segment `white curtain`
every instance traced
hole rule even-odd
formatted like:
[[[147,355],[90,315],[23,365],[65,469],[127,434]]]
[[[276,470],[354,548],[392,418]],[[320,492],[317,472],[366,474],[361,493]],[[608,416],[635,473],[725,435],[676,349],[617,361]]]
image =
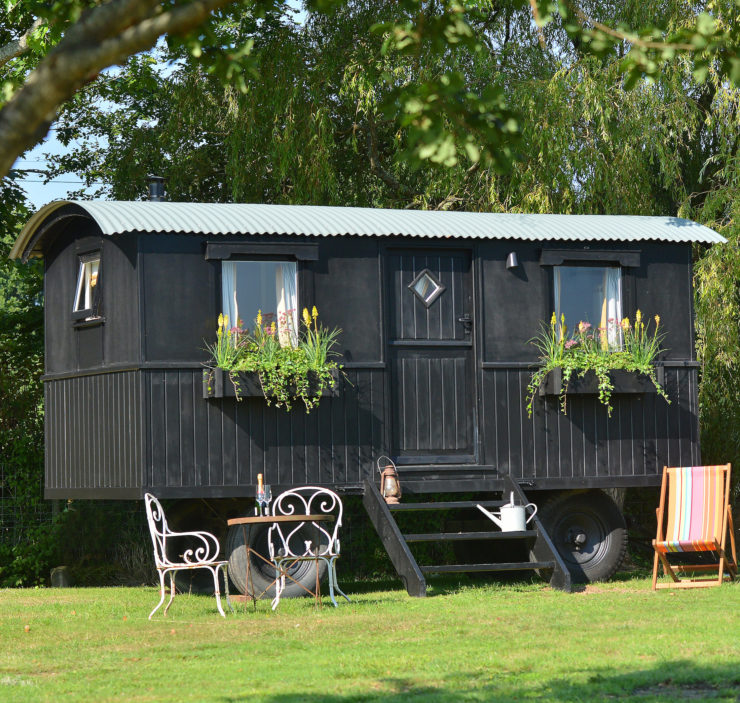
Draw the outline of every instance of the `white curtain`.
[[[229,328],[239,326],[238,319],[238,307],[236,293],[236,262],[230,262],[224,261],[222,264],[222,312],[229,320],[228,324]]]
[[[296,346],[298,337],[298,321],[296,275],[296,264],[291,262],[279,264],[277,268],[276,283],[277,307],[279,330],[279,337],[281,345],[285,346],[289,344]],[[285,325],[281,324],[281,320],[285,320]]]
[[[563,335],[563,329],[561,323],[561,284],[560,267],[555,266],[554,269],[554,296],[555,304],[556,322],[559,332],[560,339]]]
[[[622,345],[622,328],[621,330],[622,311],[621,269],[614,267],[605,268],[605,320],[602,321],[607,329],[607,337],[610,349],[619,349]]]

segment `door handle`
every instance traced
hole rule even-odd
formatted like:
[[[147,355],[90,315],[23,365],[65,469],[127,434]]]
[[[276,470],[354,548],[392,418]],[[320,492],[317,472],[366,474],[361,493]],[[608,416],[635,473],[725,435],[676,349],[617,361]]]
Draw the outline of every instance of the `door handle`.
[[[457,318],[459,322],[463,324],[465,334],[470,334],[472,328],[473,322],[472,317],[469,313],[465,313]]]

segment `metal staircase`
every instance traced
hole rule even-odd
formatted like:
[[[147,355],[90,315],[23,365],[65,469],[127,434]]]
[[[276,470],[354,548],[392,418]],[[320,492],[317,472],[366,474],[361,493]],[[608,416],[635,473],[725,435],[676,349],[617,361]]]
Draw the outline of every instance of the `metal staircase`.
[[[551,570],[550,586],[568,592],[572,590],[571,575],[536,514],[531,522],[532,529],[519,532],[503,532],[498,530],[418,533],[402,533],[396,520],[396,515],[413,511],[446,511],[447,515],[454,511],[469,510],[479,504],[488,509],[500,507],[509,501],[449,501],[406,503],[391,505],[386,504],[377,487],[366,479],[364,489],[363,504],[398,574],[402,580],[410,596],[422,597],[426,595],[426,574],[441,573],[455,573],[496,572],[534,570]],[[436,542],[505,541],[523,541],[534,561],[522,561],[486,563],[419,565],[410,548],[408,543]],[[507,475],[505,480],[505,495],[512,491],[520,505],[526,505],[528,501],[520,486]]]

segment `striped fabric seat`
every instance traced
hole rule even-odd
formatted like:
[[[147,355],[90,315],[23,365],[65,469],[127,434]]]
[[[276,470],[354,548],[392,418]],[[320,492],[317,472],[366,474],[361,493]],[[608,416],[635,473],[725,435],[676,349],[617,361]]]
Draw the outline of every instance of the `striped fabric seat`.
[[[665,540],[655,543],[655,549],[662,553],[677,552],[718,551],[720,546],[723,519],[725,479],[724,466],[704,466],[702,467],[679,467],[667,469],[669,485],[668,518]]]
[[[731,465],[688,467],[664,467],[657,518],[657,535],[653,541],[654,555],[652,590],[664,588],[685,588],[719,586],[727,579],[734,580],[737,574],[737,559],[733,522],[729,502],[731,482]],[[658,571],[662,564],[664,576],[671,578],[668,583],[658,583]],[[729,550],[725,549],[728,535],[730,540]],[[698,553],[692,562],[690,553]]]

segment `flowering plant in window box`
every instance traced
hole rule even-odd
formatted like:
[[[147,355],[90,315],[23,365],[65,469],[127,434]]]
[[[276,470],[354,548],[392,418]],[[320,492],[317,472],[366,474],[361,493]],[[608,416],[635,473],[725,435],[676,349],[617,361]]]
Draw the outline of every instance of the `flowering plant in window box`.
[[[600,402],[607,407],[608,415],[612,413],[611,398],[612,392],[656,392],[670,402],[662,386],[663,368],[655,366],[655,361],[661,350],[661,343],[665,336],[660,326],[660,316],[654,315],[654,329],[650,330],[650,320],[645,321],[639,309],[633,325],[627,317],[621,320],[608,320],[606,327],[594,329],[588,322],[580,322],[572,335],[568,336],[564,316],[559,322],[554,312],[549,324],[542,323],[540,334],[531,341],[540,351],[540,366],[533,374],[528,387],[527,409],[530,416],[535,395],[560,395],[561,409],[566,414],[567,393],[598,393]]]
[[[228,374],[237,400],[244,395],[264,395],[268,403],[291,410],[294,401],[301,400],[308,412],[319,403],[320,397],[336,387],[341,367],[332,357],[339,356],[333,349],[337,343],[341,329],[330,330],[318,323],[318,311],[314,305],[311,313],[304,307],[301,328],[298,332],[292,329],[292,311],[281,313],[276,321],[266,323],[259,311],[252,331],[229,326],[228,316],[219,315],[216,343],[206,346],[212,357],[204,374],[205,393],[207,397],[227,395],[218,374]]]

